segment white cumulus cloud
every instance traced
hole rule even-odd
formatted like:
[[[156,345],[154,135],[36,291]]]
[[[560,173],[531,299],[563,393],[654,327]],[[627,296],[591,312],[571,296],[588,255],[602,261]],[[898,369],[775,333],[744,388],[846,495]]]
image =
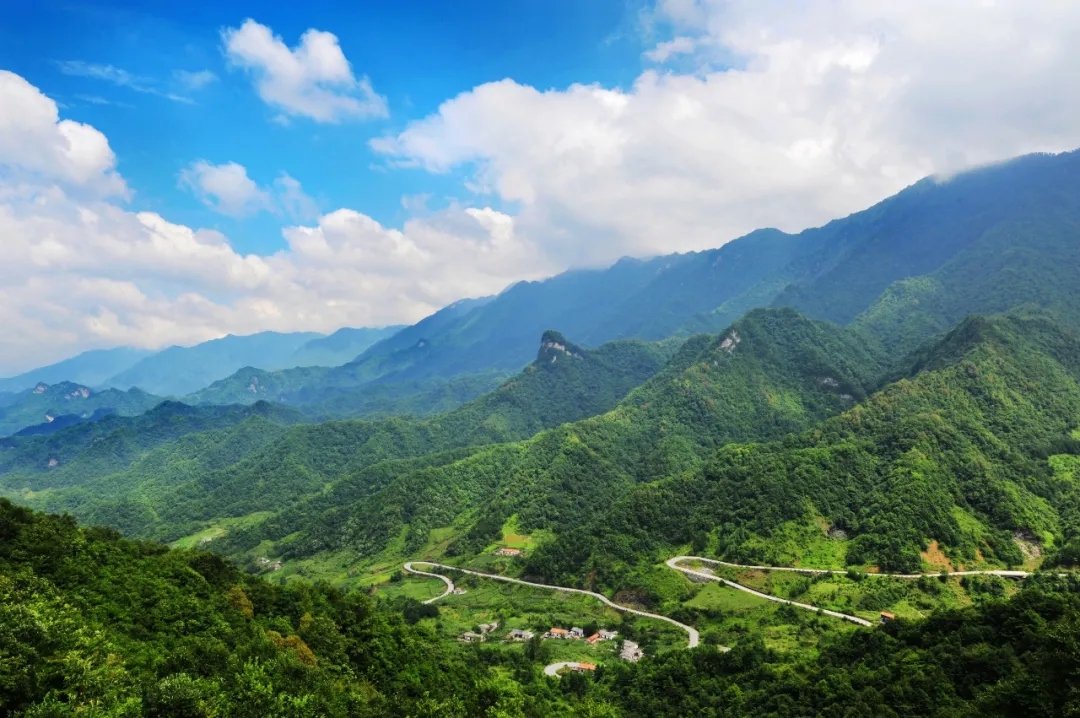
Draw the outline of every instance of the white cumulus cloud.
[[[319,217],[319,208],[314,199],[305,193],[300,182],[286,173],[281,173],[270,187],[261,187],[248,176],[246,167],[234,162],[215,165],[205,160],[197,160],[183,169],[180,174],[179,184],[183,188],[189,189],[208,207],[227,216],[240,218],[263,211],[267,211],[297,220],[311,220]]]
[[[1080,4],[1054,0],[1026,3],[955,1],[896,3],[847,0],[661,0],[649,26],[669,29],[673,38],[654,46],[649,57],[659,62],[683,53],[694,73],[647,70],[626,90],[578,84],[562,89],[536,89],[509,79],[481,85],[444,102],[435,113],[371,144],[391,165],[420,166],[432,172],[469,171],[468,186],[517,205],[516,232],[543,240],[544,247],[566,265],[605,263],[625,254],[644,254],[713,247],[760,226],[799,230],[866,207],[922,177],[1036,151],[1062,151],[1080,144]]]
[[[206,205],[223,214],[234,217],[241,217],[272,208],[272,201],[269,193],[261,189],[247,174],[246,168],[234,162],[217,165],[212,164],[204,160],[198,160],[187,167],[180,173],[180,185],[191,189]]]
[[[124,195],[127,191],[124,181],[114,170],[116,159],[105,136],[93,127],[69,120],[60,120],[56,104],[23,78],[9,71],[0,71],[0,155],[4,166],[18,178],[59,182],[69,187],[92,190],[105,195]]]
[[[266,26],[248,18],[239,28],[229,28],[222,32],[226,55],[233,64],[253,74],[257,91],[263,101],[288,115],[308,117],[318,122],[334,123],[349,119],[387,116],[386,100],[376,93],[367,77],[356,78],[336,36],[328,32],[310,29],[301,36],[299,45],[291,49]]]

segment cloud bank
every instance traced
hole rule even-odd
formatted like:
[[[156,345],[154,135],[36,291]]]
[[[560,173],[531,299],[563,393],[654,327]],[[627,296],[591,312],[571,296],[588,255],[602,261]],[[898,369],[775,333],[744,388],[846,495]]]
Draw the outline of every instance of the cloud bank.
[[[516,234],[513,217],[486,208],[453,208],[406,222],[401,229],[389,229],[359,212],[343,208],[283,230],[288,248],[271,255],[239,254],[221,233],[174,224],[156,213],[129,211],[123,199],[129,194],[105,136],[92,127],[60,119],[56,104],[18,75],[0,71],[0,237],[4,238],[5,259],[0,269],[0,365],[9,373],[90,348],[123,344],[151,348],[177,343],[189,344],[224,335],[269,330],[314,330],[415,321],[460,297],[498,292],[512,278],[538,278],[558,270],[539,250]],[[241,165],[201,163],[189,167],[187,181],[222,211],[244,212],[267,203],[293,216],[313,213],[311,202],[294,179],[282,174],[271,189],[258,188]]]

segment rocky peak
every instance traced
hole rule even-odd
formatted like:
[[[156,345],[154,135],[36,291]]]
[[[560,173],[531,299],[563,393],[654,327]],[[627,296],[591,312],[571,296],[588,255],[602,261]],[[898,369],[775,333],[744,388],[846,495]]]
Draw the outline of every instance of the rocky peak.
[[[568,341],[560,332],[549,330],[543,334],[537,358],[537,363],[553,363],[564,357],[576,357],[580,358],[583,354],[582,350]]]

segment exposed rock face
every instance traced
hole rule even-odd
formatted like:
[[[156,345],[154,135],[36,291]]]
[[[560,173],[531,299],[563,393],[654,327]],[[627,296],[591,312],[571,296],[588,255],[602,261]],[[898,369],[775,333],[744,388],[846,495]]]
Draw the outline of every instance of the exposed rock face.
[[[730,354],[741,341],[741,339],[737,331],[732,330],[729,335],[722,340],[719,346],[720,349]]]
[[[541,363],[553,363],[562,358],[572,357],[579,358],[583,356],[583,351],[568,341],[558,332],[550,330],[544,333],[541,340],[541,345],[538,354],[537,361]]]

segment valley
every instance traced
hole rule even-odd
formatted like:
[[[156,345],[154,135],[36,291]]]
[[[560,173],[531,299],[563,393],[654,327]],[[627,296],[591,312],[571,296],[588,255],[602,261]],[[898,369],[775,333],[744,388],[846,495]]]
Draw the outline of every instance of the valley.
[[[498,295],[453,303],[414,325],[316,336],[266,333],[153,354],[121,351],[41,368],[50,380],[3,395],[0,459],[0,637],[19,654],[0,652],[0,696],[23,713],[47,705],[183,705],[260,706],[258,715],[443,715],[570,716],[793,715],[795,705],[813,706],[812,715],[914,715],[1011,715],[1016,701],[1038,694],[1056,715],[1071,699],[1058,684],[1078,660],[1070,646],[1080,624],[1080,337],[1078,252],[1080,154],[1032,155],[944,180],[925,179],[873,208],[796,235],[764,229],[708,251],[618,263],[511,286]],[[85,383],[52,376],[78,366]]]

